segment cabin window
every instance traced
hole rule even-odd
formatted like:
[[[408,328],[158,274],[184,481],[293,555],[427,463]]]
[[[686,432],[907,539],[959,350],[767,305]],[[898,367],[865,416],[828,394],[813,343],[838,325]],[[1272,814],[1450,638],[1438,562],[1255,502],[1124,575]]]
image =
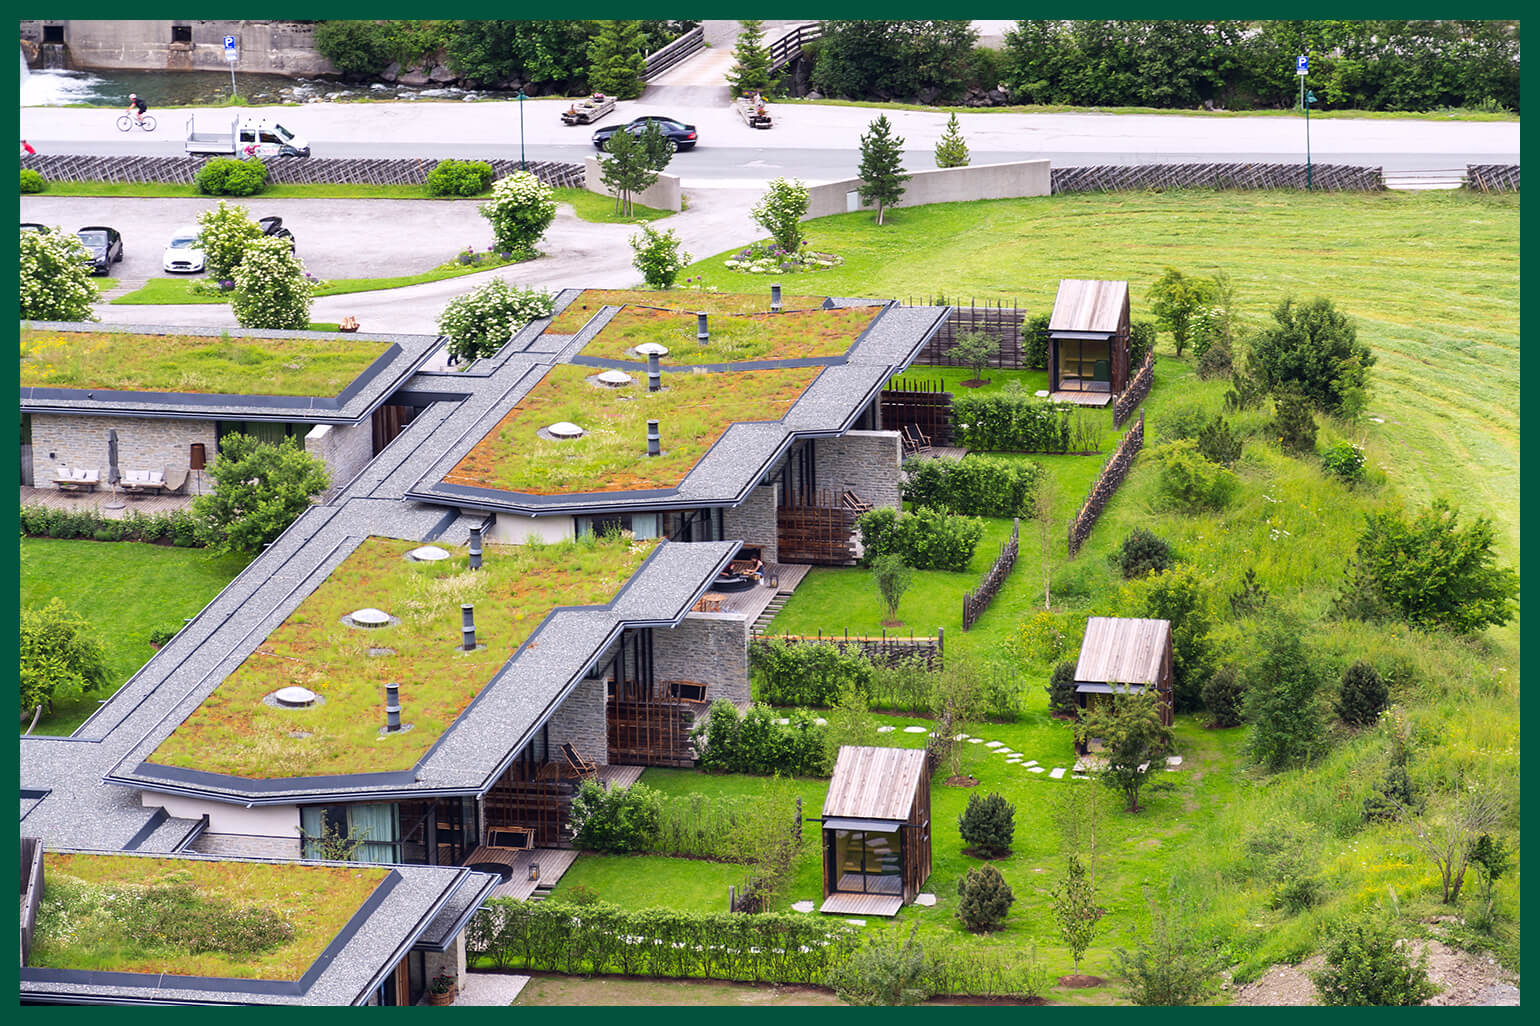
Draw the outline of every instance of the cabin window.
[[[837,829],[829,831],[834,879],[832,889],[837,892],[903,895],[902,866],[902,842],[900,830],[891,832]]]
[[[351,861],[374,863],[401,863],[399,807],[393,803],[369,803],[365,804],[301,807],[301,827],[304,840],[302,857],[308,859],[323,858],[322,839],[353,837],[361,841]]]
[[[216,421],[216,437],[221,448],[224,439],[228,434],[239,433],[254,437],[259,441],[274,445],[282,444],[285,439],[293,438],[298,448],[304,449],[304,439],[314,425],[304,423],[253,421]]]
[[[582,538],[597,534],[603,536],[629,531],[635,539],[640,540],[659,538],[661,527],[661,516],[655,512],[644,514],[585,516],[575,518],[577,537]]]
[[[1062,340],[1057,343],[1058,360],[1059,390],[1110,392],[1112,378],[1110,344],[1104,340],[1073,340]]]

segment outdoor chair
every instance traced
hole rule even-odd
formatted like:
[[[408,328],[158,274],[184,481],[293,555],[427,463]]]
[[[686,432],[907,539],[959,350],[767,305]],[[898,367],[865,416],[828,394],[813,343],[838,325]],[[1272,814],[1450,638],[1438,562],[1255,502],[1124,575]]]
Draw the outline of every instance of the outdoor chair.
[[[597,767],[574,748],[570,742],[563,742],[559,748],[567,764],[578,777],[585,779],[592,779],[597,777]]]
[[[846,509],[859,515],[870,511],[873,507],[872,503],[863,499],[850,490],[845,490],[840,497],[842,506]]]
[[[54,479],[54,483],[58,489],[65,491],[93,491],[99,483],[99,471],[94,469],[89,470],[59,466]]]
[[[130,470],[123,473],[120,485],[124,492],[130,495],[158,494],[165,489],[164,471],[142,471]]]
[[[189,476],[189,468],[184,465],[180,467],[166,467],[162,472],[164,494],[171,495],[181,494],[184,490]]]
[[[911,455],[929,451],[931,447],[931,442],[928,436],[916,426],[910,425],[904,425],[902,429],[903,447],[906,455]]]

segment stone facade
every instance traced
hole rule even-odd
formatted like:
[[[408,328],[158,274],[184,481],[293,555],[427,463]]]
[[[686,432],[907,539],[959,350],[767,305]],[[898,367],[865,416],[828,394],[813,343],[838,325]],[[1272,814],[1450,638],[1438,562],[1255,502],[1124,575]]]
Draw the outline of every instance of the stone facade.
[[[720,613],[689,613],[676,628],[653,630],[653,661],[655,681],[689,680],[708,684],[708,702],[721,698],[740,704],[749,702],[748,649],[749,620],[741,615]]]
[[[859,431],[853,430],[837,438],[818,439],[814,444],[817,489],[839,495],[847,489],[876,507],[901,508],[900,490],[901,438],[897,431]]]
[[[588,679],[581,682],[549,719],[549,733],[553,754],[561,743],[571,743],[576,750],[597,765],[608,765],[608,744],[606,714],[606,683],[600,680]]]
[[[328,501],[352,480],[373,458],[372,421],[366,420],[355,425],[317,425],[304,437],[304,450],[326,462],[331,474],[331,486],[321,498],[323,502]]]
[[[204,832],[187,849],[200,854],[227,857],[247,857],[293,859],[301,857],[301,842],[298,835],[292,839],[259,835],[215,833]]]
[[[117,430],[120,469],[145,471],[188,468],[191,443],[204,443],[208,460],[212,462],[216,449],[215,422],[210,420],[92,416],[73,414],[32,414],[34,480],[44,487],[53,480],[58,465],[97,471],[104,486],[107,480],[108,462],[108,430]]]
[[[29,63],[35,63],[36,48],[44,36],[43,25],[61,25],[72,68],[133,68],[151,70],[199,69],[225,71],[229,66],[224,56],[223,36],[234,35],[238,42],[236,71],[293,75],[336,73],[331,64],[314,49],[314,24],[292,21],[177,20],[50,20],[20,22],[21,39],[30,43]],[[175,41],[173,26],[187,28],[191,41]]]
[[[750,546],[757,545],[761,550],[761,559],[765,562],[775,562],[777,558],[777,512],[779,488],[777,482],[754,488],[739,506],[722,510],[723,539],[740,539]]]

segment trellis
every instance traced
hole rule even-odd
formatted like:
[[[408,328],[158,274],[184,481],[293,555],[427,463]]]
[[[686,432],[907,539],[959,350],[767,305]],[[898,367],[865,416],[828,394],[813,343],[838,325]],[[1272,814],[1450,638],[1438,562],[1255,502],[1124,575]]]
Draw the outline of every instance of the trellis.
[[[821,631],[812,636],[784,634],[776,635],[756,635],[751,640],[751,645],[760,645],[776,640],[789,644],[833,644],[842,651],[851,650],[859,651],[876,665],[893,667],[905,664],[918,664],[931,671],[940,671],[944,664],[944,628],[938,628],[937,636],[925,636],[889,634],[884,630],[880,636],[853,636],[848,633],[823,635]]]
[[[1001,342],[999,353],[990,361],[989,366],[1004,369],[1028,369],[1023,348],[1023,326],[1028,314],[1014,299],[1007,305],[1004,300],[979,302],[971,297],[966,307],[943,296],[930,298],[920,305],[910,298],[905,305],[951,306],[951,314],[922,349],[916,363],[939,366],[966,366],[949,356],[958,336],[975,331],[986,332]]]
[[[952,442],[951,408],[953,395],[946,391],[942,380],[926,381],[899,379],[880,394],[880,416],[884,430],[900,431],[905,428],[918,429],[935,446],[950,446]]]
[[[856,512],[841,503],[828,490],[820,490],[816,493],[780,506],[777,510],[777,549],[779,561],[785,563],[805,563],[819,565],[854,565],[857,557],[854,542]]]
[[[37,171],[49,180],[72,182],[125,182],[191,184],[207,160],[199,157],[127,156],[102,156],[50,154],[23,157],[20,166]],[[329,184],[422,185],[440,160],[429,158],[285,158],[265,162],[269,184]],[[569,162],[529,161],[526,168],[544,183],[556,187],[585,187],[584,166]],[[502,177],[521,169],[519,160],[497,159],[485,161],[492,166],[495,177]]]
[[[1055,194],[1077,192],[1198,188],[1229,189],[1304,189],[1307,185],[1307,166],[1303,164],[1257,163],[1185,163],[1124,166],[1055,167],[1051,169],[1051,192]],[[1323,191],[1380,191],[1385,189],[1382,168],[1331,164],[1312,164],[1308,174],[1310,188]]]

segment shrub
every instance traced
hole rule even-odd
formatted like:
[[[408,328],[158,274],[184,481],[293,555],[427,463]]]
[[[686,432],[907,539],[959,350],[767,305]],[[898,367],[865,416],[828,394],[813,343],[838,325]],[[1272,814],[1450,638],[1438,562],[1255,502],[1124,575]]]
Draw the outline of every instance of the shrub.
[[[969,454],[960,460],[913,458],[904,463],[905,480],[901,484],[902,498],[916,507],[931,506],[973,516],[1010,517],[1029,515],[1037,488],[1048,473],[1039,462]]]
[[[957,116],[954,111],[950,116],[945,129],[934,150],[937,167],[942,169],[968,166],[970,159],[969,149],[961,133]]]
[[[252,436],[231,432],[220,439],[220,450],[206,472],[214,482],[213,492],[195,498],[193,510],[203,534],[224,551],[256,555],[310,507],[312,498],[330,487],[330,473],[324,461],[300,448],[292,437],[277,445],[263,442]]]
[[[804,242],[805,230],[802,219],[810,207],[810,194],[806,185],[799,180],[779,177],[770,181],[766,193],[751,210],[752,219],[770,235],[778,246],[786,253],[797,254]]]
[[[252,158],[244,160],[231,158],[214,158],[205,163],[194,176],[194,184],[198,192],[205,195],[244,196],[255,195],[263,190],[267,182],[267,168],[260,159]]]
[[[861,515],[857,521],[867,561],[886,554],[897,554],[909,565],[917,569],[966,571],[985,527],[978,517],[949,515],[931,507],[922,507],[909,514],[898,513],[888,508],[876,509]]]
[[[1165,504],[1179,511],[1192,514],[1222,510],[1232,502],[1240,489],[1240,482],[1234,473],[1204,457],[1194,441],[1185,439],[1159,446],[1151,450],[1152,457],[1160,463],[1157,491]]]
[[[845,651],[833,643],[790,643],[775,639],[755,641],[750,648],[750,665],[755,674],[756,696],[759,701],[778,706],[833,706],[846,689],[852,688],[869,693],[875,670],[871,661],[857,649]]]
[[[995,929],[1002,923],[1014,901],[1012,890],[994,865],[986,864],[969,870],[958,885],[959,900],[956,914],[968,931],[979,933]]]
[[[153,646],[163,646],[175,637],[182,628],[183,624],[169,624],[153,629],[147,636],[147,642]]]
[[[1322,1003],[1331,1006],[1406,1006],[1423,1004],[1440,990],[1427,978],[1428,958],[1426,951],[1414,962],[1407,949],[1398,939],[1391,921],[1365,914],[1337,922],[1325,952],[1326,966],[1311,976]]]
[[[828,714],[826,728],[823,735],[827,764],[832,767],[837,758],[839,749],[846,746],[873,746],[878,744],[877,723],[871,713],[867,694],[852,685],[840,693],[838,700]]]
[[[1252,376],[1236,371],[1232,369],[1231,379],[1232,387],[1226,391],[1224,398],[1225,409],[1231,411],[1251,410],[1259,406],[1266,393],[1265,387]]]
[[[1001,391],[978,394],[961,394],[953,398],[952,412],[956,444],[975,450],[1034,452],[1070,452],[1077,441],[1085,441],[1086,430],[1082,429],[1078,437],[1072,422],[1071,406],[1037,398],[1013,382]]]
[[[1049,314],[1040,314],[1025,319],[1022,326],[1021,341],[1023,366],[1037,370],[1047,370],[1049,351],[1048,328],[1051,319]],[[1149,327],[1148,322],[1138,322]]]
[[[47,181],[41,173],[35,170],[23,168],[20,172],[20,194],[32,194],[44,192],[47,187]]]
[[[881,936],[869,936],[865,945],[848,958],[831,969],[828,981],[841,1001],[856,1006],[904,1006],[918,1004],[931,996],[930,967],[922,947],[914,940],[919,924],[915,924],[903,945],[894,945]]]
[[[1214,671],[1202,688],[1203,703],[1213,717],[1213,725],[1219,727],[1231,727],[1240,725],[1244,720],[1245,683],[1236,667],[1226,663]]]
[[[1153,424],[1156,436],[1161,443],[1185,439],[1196,439],[1209,421],[1209,415],[1203,407],[1189,403],[1172,405],[1156,416]]]
[[[1158,327],[1171,333],[1176,354],[1180,358],[1188,343],[1203,335],[1199,322],[1215,298],[1216,282],[1211,279],[1187,276],[1175,268],[1167,267],[1149,289],[1150,309],[1156,315]]]
[[[574,844],[581,849],[613,853],[627,853],[651,850],[657,835],[661,816],[662,794],[640,782],[624,788],[607,788],[593,780],[585,780],[571,802],[571,819],[574,830]]]
[[[1124,982],[1124,994],[1134,1004],[1144,1006],[1188,1006],[1200,1004],[1217,989],[1219,971],[1223,964],[1222,956],[1212,943],[1199,939],[1185,921],[1185,910],[1175,905],[1169,909],[1152,904],[1151,932],[1137,936],[1134,950],[1116,949],[1115,954]]]
[[[108,682],[105,655],[88,622],[55,597],[42,607],[21,609],[19,621],[19,694],[21,715],[30,715],[37,705],[43,705],[46,711],[52,711],[56,703],[77,701]]]
[[[1130,579],[1164,571],[1170,566],[1173,557],[1168,543],[1147,529],[1135,528],[1125,539],[1116,556],[1116,562],[1124,578]]]
[[[1135,375],[1143,365],[1147,355],[1154,346],[1156,330],[1154,322],[1143,320],[1130,322],[1130,372]]]
[[[488,189],[493,179],[494,171],[488,162],[447,159],[440,161],[428,174],[426,184],[429,195],[437,196],[475,196]]]
[[[1228,343],[1222,340],[1216,340],[1213,344],[1204,349],[1197,361],[1197,371],[1200,378],[1206,380],[1231,376],[1233,372],[1233,361],[1231,349]]]
[[[1282,911],[1289,915],[1297,915],[1321,904],[1325,896],[1325,887],[1317,877],[1306,876],[1287,880],[1276,887],[1269,901],[1269,908]]]
[[[1265,607],[1269,594],[1268,590],[1257,578],[1254,568],[1248,567],[1245,571],[1239,588],[1227,597],[1232,613],[1238,616],[1249,615],[1260,611]]]
[[[327,20],[316,23],[314,38],[316,49],[343,75],[375,75],[386,67],[391,59],[386,37],[389,25],[367,20]]]
[[[639,234],[631,236],[628,242],[634,251],[633,266],[642,273],[646,284],[653,288],[665,289],[672,286],[680,270],[691,261],[691,254],[679,250],[680,240],[673,229],[660,231],[646,224],[641,224]]]
[[[1247,749],[1252,759],[1272,772],[1311,761],[1326,745],[1325,725],[1318,696],[1322,678],[1313,658],[1300,640],[1298,624],[1285,621],[1273,624],[1263,635],[1261,657],[1255,669],[1248,675],[1251,683],[1245,702],[1246,719],[1252,724]]]
[[[92,305],[100,294],[91,280],[91,267],[85,262],[88,254],[76,235],[57,232],[24,231],[19,233],[19,312],[21,320],[48,320],[73,321],[93,319]]]
[[[987,858],[995,858],[1010,854],[1014,836],[1014,805],[1007,801],[1003,795],[993,792],[983,797],[974,791],[969,797],[965,810],[958,818],[960,835],[968,848]]]
[[[1366,476],[1366,459],[1362,448],[1346,441],[1339,441],[1327,447],[1321,454],[1324,469],[1327,474],[1351,485],[1363,481]]]
[[[288,240],[281,238],[257,238],[247,244],[245,253],[234,272],[235,287],[231,293],[231,308],[241,327],[290,330],[302,330],[307,328],[315,281],[305,274],[303,265],[293,253]]]
[[[823,775],[828,771],[823,737],[825,728],[817,726],[811,713],[804,709],[795,710],[788,716],[789,724],[779,724],[777,714],[767,706],[755,705],[741,716],[733,703],[720,700],[712,704],[709,722],[695,731],[697,747],[705,743],[700,760],[702,768],[715,771],[769,775],[780,773],[797,776]]]
[[[1336,310],[1330,300],[1318,298],[1302,304],[1286,298],[1272,313],[1275,324],[1260,331],[1251,339],[1248,371],[1275,394],[1287,389],[1299,393],[1310,406],[1333,415],[1354,417],[1363,409],[1367,371],[1376,362],[1367,345],[1358,341],[1352,321]]]
[[[1051,714],[1066,715],[1074,715],[1078,707],[1075,688],[1075,679],[1076,663],[1067,661],[1057,663],[1051,674],[1049,683],[1045,688],[1049,697],[1049,710]]]
[[[1207,459],[1216,464],[1229,468],[1234,466],[1241,456],[1243,444],[1239,435],[1226,421],[1223,417],[1217,417],[1199,432],[1197,436],[1198,451]]]
[[[491,199],[480,206],[479,211],[492,225],[495,248],[500,252],[512,253],[520,259],[535,257],[535,245],[542,237],[554,219],[556,207],[551,188],[535,176],[525,171],[517,171],[493,183]]]
[[[203,211],[198,215],[199,245],[205,254],[209,280],[229,279],[250,245],[264,236],[261,227],[248,216],[247,208],[240,205],[230,205],[221,199],[214,208]]]
[[[1370,663],[1359,661],[1349,666],[1343,674],[1335,707],[1338,717],[1349,726],[1362,727],[1373,725],[1388,704],[1389,694],[1388,686]]]
[[[912,583],[913,575],[911,568],[897,554],[885,554],[872,559],[871,566],[873,579],[886,608],[885,626],[898,626],[897,614],[901,599]]]
[[[493,355],[519,330],[530,321],[550,315],[554,307],[554,299],[543,290],[517,288],[500,279],[494,279],[476,290],[456,297],[447,304],[437,320],[439,329],[448,339],[449,352],[457,360],[472,360]]]
[[[1362,808],[1362,817],[1365,822],[1388,822],[1397,820],[1405,812],[1415,815],[1422,813],[1425,802],[1421,801],[1404,762],[1393,762],[1384,775],[1365,799]]]
[[[949,358],[960,364],[971,368],[972,378],[963,384],[984,384],[983,373],[1000,352],[1000,341],[985,331],[970,331],[960,334],[947,354]]]

